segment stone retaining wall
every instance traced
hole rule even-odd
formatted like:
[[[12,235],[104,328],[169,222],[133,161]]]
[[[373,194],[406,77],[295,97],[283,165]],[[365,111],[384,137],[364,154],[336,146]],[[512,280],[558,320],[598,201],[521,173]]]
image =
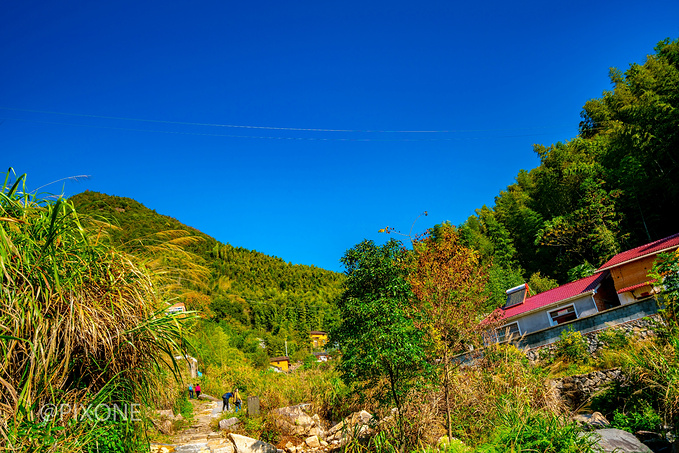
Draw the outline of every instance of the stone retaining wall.
[[[572,376],[551,380],[550,385],[569,408],[575,409],[587,400],[592,395],[601,390],[614,381],[623,382],[627,379],[620,369],[611,369],[592,372],[587,374]]]
[[[660,307],[655,298],[649,298],[613,308],[596,314],[580,318],[561,324],[524,335],[516,341],[521,349],[533,349],[548,345],[556,341],[558,341],[562,332],[570,329],[586,334],[604,329],[614,325],[619,325],[644,318],[653,316],[657,314]]]
[[[588,347],[590,354],[594,354],[600,349],[606,345],[599,339],[599,333],[605,330],[620,329],[624,331],[628,336],[633,336],[639,338],[644,339],[655,334],[656,327],[663,322],[659,314],[655,314],[642,318],[636,319],[610,327],[606,327],[595,331],[581,333],[588,343]],[[527,357],[532,361],[538,360],[541,350],[552,350],[556,348],[556,343],[557,340],[549,344],[525,350]]]

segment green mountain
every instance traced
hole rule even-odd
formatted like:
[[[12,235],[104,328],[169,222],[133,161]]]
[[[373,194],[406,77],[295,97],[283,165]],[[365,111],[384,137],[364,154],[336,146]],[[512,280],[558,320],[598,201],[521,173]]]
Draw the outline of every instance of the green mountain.
[[[181,261],[181,267],[200,269],[196,278],[175,277],[181,281],[182,290],[177,297],[186,303],[187,308],[201,311],[204,318],[218,323],[231,332],[251,332],[249,336],[263,338],[269,347],[269,354],[284,353],[284,341],[291,341],[292,350],[306,347],[309,330],[328,330],[336,323],[337,315],[334,301],[340,293],[344,275],[312,266],[289,264],[280,258],[222,243],[206,234],[171,217],[162,215],[132,199],[87,191],[71,197],[79,215],[89,219],[88,225],[98,226],[97,219],[114,225],[106,230],[107,235],[115,246],[133,254],[145,254],[155,263],[169,260],[168,255],[175,252]]]

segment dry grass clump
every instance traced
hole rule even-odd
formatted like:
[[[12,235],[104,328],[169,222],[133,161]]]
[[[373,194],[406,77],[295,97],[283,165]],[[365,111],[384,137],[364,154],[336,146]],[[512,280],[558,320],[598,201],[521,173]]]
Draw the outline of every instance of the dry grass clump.
[[[512,345],[494,345],[486,349],[484,357],[477,365],[459,370],[452,378],[453,382],[452,391],[454,430],[456,436],[476,443],[485,440],[488,435],[493,432],[504,412],[513,408],[526,408],[533,411],[545,412],[557,416],[563,413],[565,408],[546,382],[544,372],[530,364],[524,354]]]
[[[0,193],[0,353],[0,382],[4,388],[0,396],[0,441],[7,449],[39,451],[81,451],[90,448],[88,443],[105,434],[107,428],[93,420],[81,422],[72,413],[76,405],[142,403],[153,384],[150,370],[179,348],[181,333],[176,317],[164,315],[162,302],[157,299],[149,276],[137,266],[131,257],[117,251],[105,243],[102,235],[90,235],[83,227],[72,204],[61,198],[54,201],[42,200],[26,192],[24,174],[11,186],[8,174]],[[60,409],[59,416],[45,417],[44,407],[56,404]],[[133,425],[123,427],[134,438]]]

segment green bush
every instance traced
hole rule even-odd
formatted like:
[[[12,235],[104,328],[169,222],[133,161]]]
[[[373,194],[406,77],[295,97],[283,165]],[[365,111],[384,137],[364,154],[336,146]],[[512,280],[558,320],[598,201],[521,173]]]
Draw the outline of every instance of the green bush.
[[[611,427],[620,429],[632,433],[639,431],[652,431],[656,432],[660,430],[663,424],[661,416],[647,403],[643,409],[644,410],[625,413],[617,409],[613,412],[613,419],[611,422]]]
[[[556,342],[554,353],[556,357],[559,357],[574,363],[580,363],[585,364],[589,363],[591,356],[589,352],[587,340],[583,337],[581,333],[571,328],[563,331],[560,336],[560,340]]]
[[[497,408],[502,412],[500,421],[491,440],[475,450],[480,453],[531,452],[554,453],[577,453],[592,452],[595,441],[590,435],[585,434],[574,424],[565,418],[545,411],[536,410],[528,406],[509,406]]]
[[[629,338],[625,331],[621,329],[608,329],[599,333],[598,336],[599,341],[603,343],[606,348],[617,350],[621,349],[625,347],[629,344]]]

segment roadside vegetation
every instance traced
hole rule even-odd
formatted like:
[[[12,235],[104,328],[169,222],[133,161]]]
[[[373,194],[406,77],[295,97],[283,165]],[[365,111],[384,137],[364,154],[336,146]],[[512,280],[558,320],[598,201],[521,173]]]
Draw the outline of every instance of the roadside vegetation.
[[[0,320],[0,382],[3,388],[0,398],[0,444],[8,451],[136,451],[145,449],[145,424],[141,416],[132,414],[135,408],[139,413],[150,398],[150,390],[156,387],[156,372],[159,367],[174,369],[173,354],[182,350],[183,336],[180,320],[164,313],[165,306],[153,286],[153,279],[137,259],[110,246],[104,226],[94,235],[83,226],[73,205],[63,198],[45,199],[27,191],[25,174],[14,178],[10,169],[0,190],[0,269],[2,282]],[[100,416],[87,415],[86,408],[101,408]],[[127,416],[109,410],[117,405]]]

